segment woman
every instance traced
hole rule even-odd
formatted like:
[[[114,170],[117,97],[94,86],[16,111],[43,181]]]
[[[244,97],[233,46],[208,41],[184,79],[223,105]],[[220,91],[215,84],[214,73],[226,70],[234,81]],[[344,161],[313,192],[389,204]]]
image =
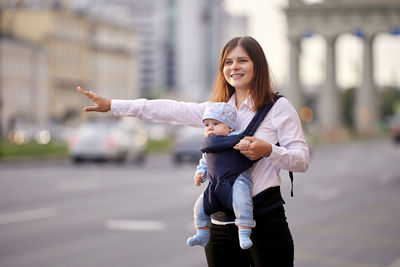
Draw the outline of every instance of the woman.
[[[246,267],[251,266],[261,267],[266,266],[282,267],[293,266],[294,256],[294,247],[292,237],[286,220],[283,202],[280,193],[280,178],[279,173],[282,168],[294,172],[303,172],[307,170],[309,162],[309,151],[303,135],[300,120],[291,103],[282,96],[274,105],[255,133],[253,137],[245,137],[251,144],[239,151],[250,159],[260,159],[251,170],[251,175],[253,182],[252,194],[254,203],[254,213],[256,224],[251,236],[254,245],[248,250],[241,250],[237,235],[238,229],[232,221],[224,221],[223,216],[215,217],[212,224],[210,240],[205,250],[208,265],[213,267],[230,266]],[[245,129],[259,108],[273,101],[275,94],[272,88],[268,64],[264,53],[261,47],[255,39],[247,36],[231,39],[224,47],[221,53],[216,83],[211,101],[216,102],[226,102],[236,107],[238,116],[237,129]],[[206,103],[179,102],[172,100],[148,100],[144,99],[130,100],[110,100],[103,98],[92,92],[78,88],[76,89],[94,102],[94,106],[84,108],[85,111],[95,111],[106,112],[111,110],[114,114],[131,116],[155,122],[161,122],[197,126],[202,126],[202,117]]]

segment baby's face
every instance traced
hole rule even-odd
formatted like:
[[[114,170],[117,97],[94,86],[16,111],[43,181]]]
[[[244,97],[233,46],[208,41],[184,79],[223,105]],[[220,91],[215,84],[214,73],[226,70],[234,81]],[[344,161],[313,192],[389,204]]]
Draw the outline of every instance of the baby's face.
[[[203,122],[205,127],[204,128],[204,133],[205,137],[216,135],[221,135],[225,136],[229,134],[233,131],[230,127],[223,123],[217,120],[213,119],[205,119]]]

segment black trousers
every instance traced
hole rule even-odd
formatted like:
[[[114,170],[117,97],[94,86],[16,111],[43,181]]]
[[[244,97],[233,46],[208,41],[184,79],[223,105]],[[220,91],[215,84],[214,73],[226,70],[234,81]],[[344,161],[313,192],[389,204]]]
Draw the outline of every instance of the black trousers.
[[[256,226],[252,231],[251,239],[254,245],[248,250],[240,249],[238,237],[238,230],[235,224],[223,225],[212,225],[210,240],[205,250],[207,261],[209,267],[250,267],[293,267],[294,261],[294,248],[293,241],[286,219],[283,205],[275,209],[260,217],[256,218]]]

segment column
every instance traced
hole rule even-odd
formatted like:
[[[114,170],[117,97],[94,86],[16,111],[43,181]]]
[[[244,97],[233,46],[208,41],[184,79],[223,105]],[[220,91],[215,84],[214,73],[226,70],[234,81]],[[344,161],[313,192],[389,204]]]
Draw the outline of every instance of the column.
[[[301,86],[300,78],[299,73],[300,41],[300,37],[290,37],[290,75],[289,86],[285,91],[285,95],[291,102],[294,106],[298,112],[304,107],[305,103],[303,92]]]
[[[373,44],[374,36],[363,36],[364,44],[363,69],[362,82],[361,88],[358,88],[356,92],[355,103],[354,115],[354,119],[357,131],[361,133],[371,133],[375,132],[378,120],[378,96],[376,88],[374,81]]]
[[[340,118],[339,114],[340,108],[339,94],[338,89],[336,83],[336,69],[335,50],[335,46],[336,36],[329,36],[325,38],[326,40],[326,78],[325,83],[322,87],[318,97],[318,113],[319,123],[323,131],[324,130],[333,130],[337,128],[340,124]]]

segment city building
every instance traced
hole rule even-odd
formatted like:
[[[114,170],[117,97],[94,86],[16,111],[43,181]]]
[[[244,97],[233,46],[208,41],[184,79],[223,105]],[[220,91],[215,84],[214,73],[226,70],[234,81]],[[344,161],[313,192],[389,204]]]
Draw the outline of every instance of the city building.
[[[299,66],[301,42],[305,39],[317,35],[323,38],[326,44],[325,55],[325,80],[317,94],[316,112],[318,117],[319,128],[328,131],[334,130],[341,126],[339,90],[336,80],[336,53],[337,39],[343,34],[353,34],[361,39],[363,47],[363,62],[360,87],[356,89],[354,113],[354,120],[358,131],[367,133],[376,132],[379,116],[379,101],[377,88],[374,78],[374,48],[376,36],[383,34],[400,35],[400,2],[396,0],[338,0],[310,1],[315,3],[309,4],[301,0],[290,0],[286,12],[288,24],[288,35],[290,43],[290,80],[289,85],[285,93],[294,104],[299,112],[305,105],[304,91],[299,75],[300,71]]]
[[[49,114],[48,109],[49,95],[48,72],[48,54],[42,47],[30,42],[3,36],[0,40],[0,127],[1,136],[6,137],[9,130],[21,127],[28,127],[35,123],[38,128],[46,126]]]
[[[11,40],[19,40],[30,44],[45,55],[47,60],[43,60],[41,56],[29,57],[29,52],[23,53],[17,51],[18,43],[8,41],[1,51],[4,73],[10,71],[4,64],[4,58],[16,58],[26,56],[22,62],[31,62],[26,66],[33,66],[34,71],[40,64],[46,71],[40,77],[41,84],[46,84],[40,88],[32,84],[28,89],[31,95],[42,94],[43,87],[47,96],[42,103],[41,109],[47,110],[47,120],[58,122],[63,122],[78,116],[85,116],[81,111],[84,104],[83,98],[74,90],[77,85],[91,90],[98,90],[100,94],[110,98],[135,97],[139,96],[137,82],[138,78],[136,53],[135,51],[137,43],[135,29],[131,26],[117,20],[99,18],[73,8],[58,1],[48,1],[41,4],[8,7],[2,9],[1,24],[1,34]],[[33,119],[31,123],[39,123],[30,115],[38,112],[35,104],[27,111],[27,116],[23,115],[22,107],[17,115],[11,116],[10,104],[5,106],[5,102],[14,103],[14,106],[19,107],[25,105],[21,98],[16,98],[26,86],[24,82],[26,78],[22,72],[20,74],[16,73],[14,78],[22,81],[10,81],[11,76],[2,75],[1,92],[15,91],[3,95],[1,110],[2,130],[3,134],[10,129],[11,121],[25,120],[25,116]],[[38,79],[33,76],[32,80]]]
[[[247,17],[229,15],[224,9],[223,0],[209,0],[203,1],[191,0],[96,0],[87,7],[89,12],[101,14],[108,17],[125,17],[137,29],[138,35],[139,82],[140,92],[141,97],[159,97],[167,94],[177,98],[189,100],[203,100],[208,98],[215,77],[220,50],[225,42],[232,37],[238,35],[245,35],[247,31]]]
[[[188,0],[178,0],[178,10],[176,20],[176,62],[177,66],[176,87],[177,94],[184,99],[201,101],[206,100],[210,97],[212,87],[215,81],[220,53],[223,46],[231,37],[247,35],[247,18],[242,16],[235,16],[228,13],[224,8],[222,0],[208,0],[204,1]]]

